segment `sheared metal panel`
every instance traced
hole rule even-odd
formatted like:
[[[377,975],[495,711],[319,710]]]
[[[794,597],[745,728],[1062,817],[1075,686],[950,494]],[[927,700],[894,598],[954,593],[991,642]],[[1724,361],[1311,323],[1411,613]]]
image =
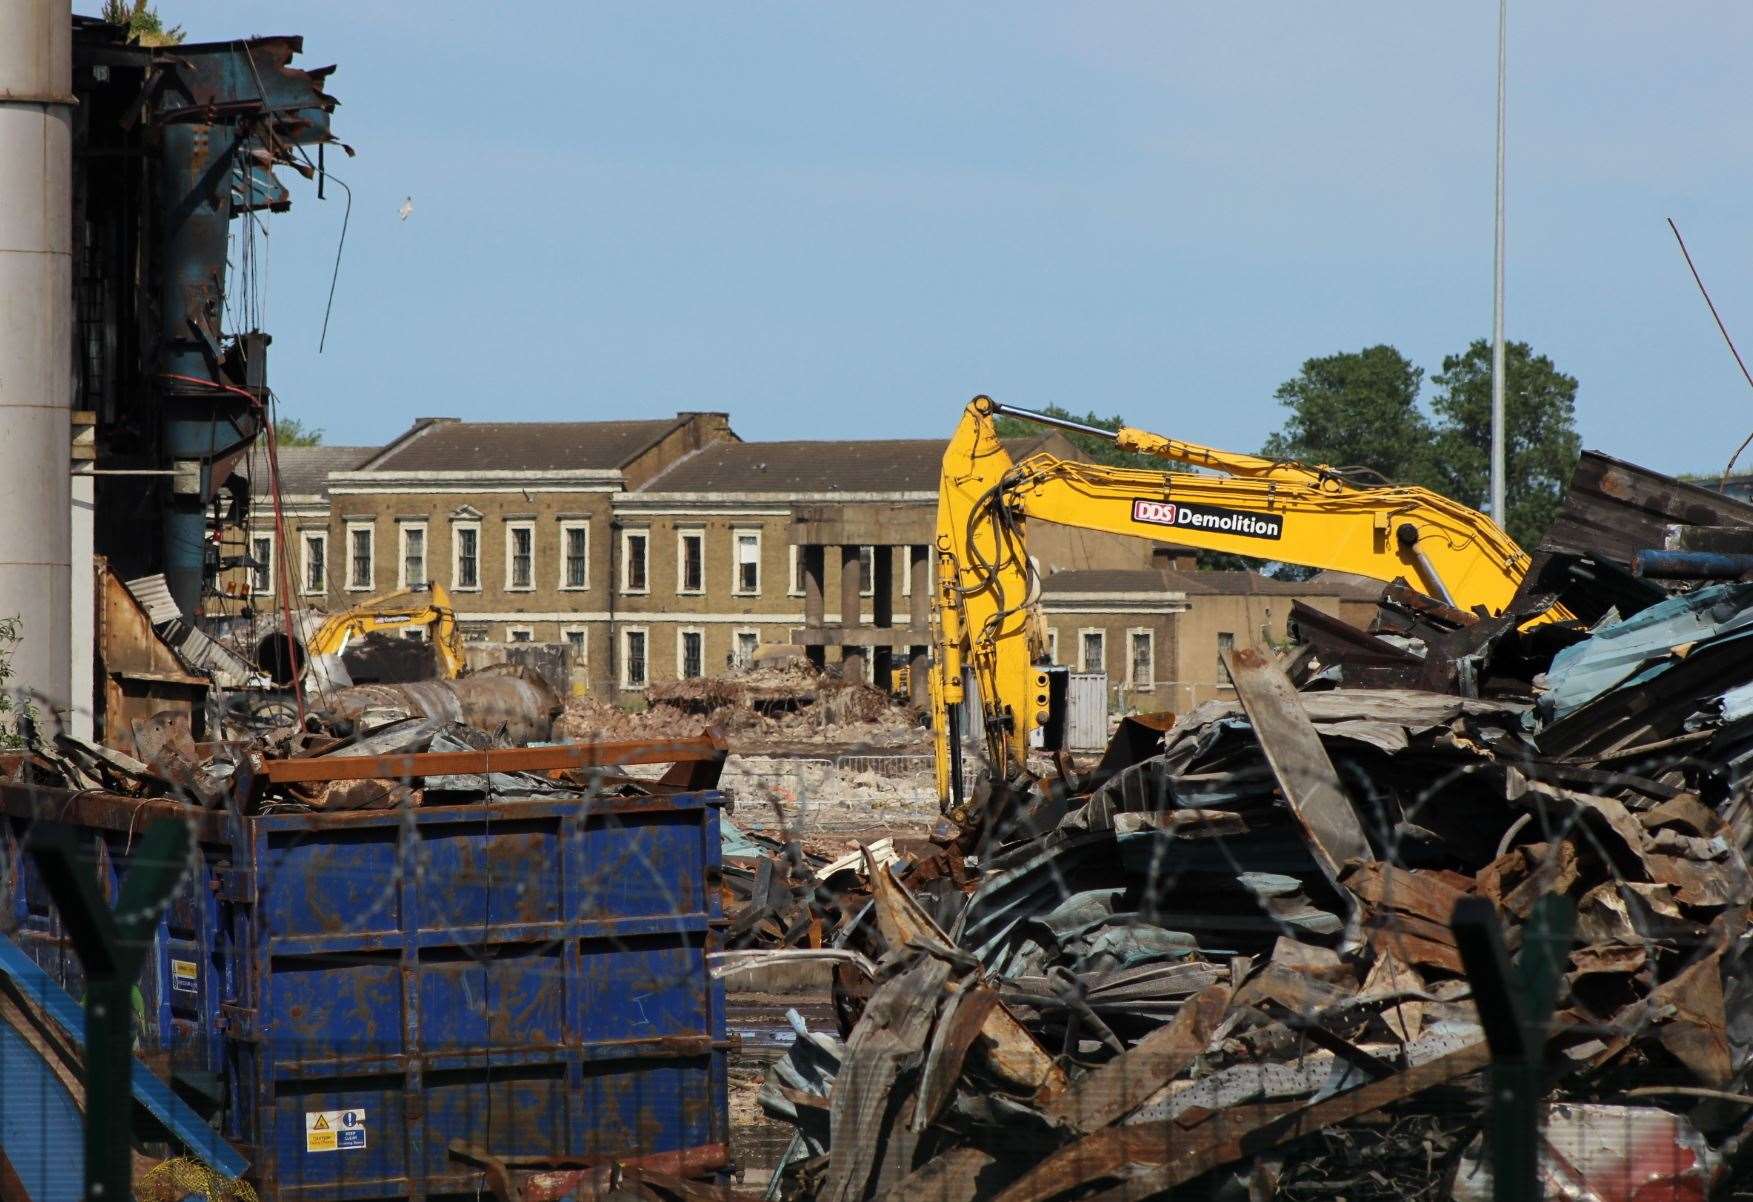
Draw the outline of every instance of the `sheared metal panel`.
[[[1074,750],[1099,750],[1105,748],[1108,742],[1107,679],[1106,673],[1087,673],[1071,672],[1069,676],[1068,697],[1067,746]]]
[[[548,798],[377,812],[203,816],[195,870],[166,911],[144,981],[143,1054],[159,1053],[183,1074],[215,1080],[224,1097],[222,1129],[257,1166],[265,1199],[354,1199],[476,1192],[482,1174],[450,1153],[454,1141],[505,1156],[688,1154],[691,1163],[724,1163],[728,1139],[723,991],[705,969],[718,938],[719,793],[694,793],[656,799]],[[76,997],[83,982],[33,867],[25,859],[11,897],[21,945]],[[128,863],[129,831],[150,820],[121,798],[73,816],[96,845],[100,870],[112,886]],[[7,824],[11,856],[31,817],[21,805]]]
[[[1669,524],[1753,527],[1753,507],[1707,488],[1685,483],[1596,451],[1584,451],[1577,465],[1561,511],[1543,540],[1540,550],[1600,555],[1627,565],[1638,550],[1664,547]]]

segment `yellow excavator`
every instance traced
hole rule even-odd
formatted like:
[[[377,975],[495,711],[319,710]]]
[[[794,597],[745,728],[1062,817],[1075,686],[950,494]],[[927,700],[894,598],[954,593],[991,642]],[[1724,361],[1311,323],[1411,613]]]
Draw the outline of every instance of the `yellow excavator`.
[[[938,502],[931,694],[937,788],[946,812],[954,817],[964,802],[959,724],[964,707],[964,667],[971,667],[984,724],[981,735],[995,782],[1023,779],[1032,732],[1048,723],[1054,706],[1039,599],[1040,574],[1027,549],[1028,519],[1388,580],[1401,578],[1452,608],[1498,613],[1508,606],[1529,566],[1529,556],[1491,518],[1427,489],[1362,479],[1358,472],[1217,450],[1128,427],[1113,431],[978,398],[969,403],[943,457]],[[1002,415],[1111,440],[1121,449],[1185,465],[1190,471],[1113,467],[1038,453],[1013,463],[998,437],[994,420]]]
[[[449,680],[460,676],[464,669],[463,644],[450,597],[441,585],[434,583],[423,588],[394,592],[370,599],[348,610],[329,616],[310,638],[307,649],[313,655],[340,655],[352,640],[373,632],[401,631],[411,628],[425,628],[426,638],[433,646],[441,676]]]

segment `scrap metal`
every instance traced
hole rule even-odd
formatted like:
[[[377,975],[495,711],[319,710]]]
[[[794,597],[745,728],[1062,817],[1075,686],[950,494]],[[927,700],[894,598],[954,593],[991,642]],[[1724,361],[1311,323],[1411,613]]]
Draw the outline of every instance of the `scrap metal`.
[[[767,1113],[798,1128],[801,1154],[779,1170],[788,1199],[998,1198],[1008,1202],[1167,1197],[1186,1187],[1292,1199],[1487,1197],[1498,1165],[1548,1198],[1701,1199],[1746,1190],[1753,1177],[1746,1089],[1753,1076],[1753,880],[1753,584],[1637,579],[1630,558],[1688,522],[1731,526],[1745,507],[1599,456],[1585,461],[1555,537],[1567,540],[1626,507],[1644,524],[1604,549],[1551,544],[1542,553],[1564,567],[1502,614],[1465,613],[1391,584],[1367,629],[1298,610],[1302,649],[1239,649],[1226,659],[1239,699],[1127,725],[1094,772],[1062,765],[1058,781],[1008,801],[1015,813],[971,866],[932,870],[943,851],[895,842],[895,862],[847,871],[834,905],[821,904],[809,863],[781,844],[742,861],[764,888],[748,904],[812,917],[811,936],[848,956],[836,964],[837,1033],[805,1029],[760,1096]],[[1502,943],[1495,995],[1475,935],[1482,920]],[[1505,1143],[1537,1117],[1547,1134],[1518,1162]],[[795,922],[746,926],[753,942],[795,940]],[[1527,624],[1561,590],[1577,620]]]

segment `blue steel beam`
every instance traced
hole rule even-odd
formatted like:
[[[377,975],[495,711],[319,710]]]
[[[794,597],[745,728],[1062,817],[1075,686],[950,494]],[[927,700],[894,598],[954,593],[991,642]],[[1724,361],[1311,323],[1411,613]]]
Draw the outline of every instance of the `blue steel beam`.
[[[237,213],[257,208],[284,209],[290,202],[288,192],[272,174],[273,163],[290,163],[302,170],[295,148],[331,140],[329,115],[337,102],[321,90],[332,67],[305,72],[290,65],[303,43],[293,36],[179,45],[154,57],[158,71],[147,117],[160,134],[159,200],[163,217],[157,355],[162,450],[171,463],[185,465],[163,517],[164,569],[170,590],[185,614],[198,615],[205,571],[207,505],[223,482],[223,469],[260,434],[266,380],[261,364],[241,366],[221,324],[226,290],[226,245],[229,222]]]

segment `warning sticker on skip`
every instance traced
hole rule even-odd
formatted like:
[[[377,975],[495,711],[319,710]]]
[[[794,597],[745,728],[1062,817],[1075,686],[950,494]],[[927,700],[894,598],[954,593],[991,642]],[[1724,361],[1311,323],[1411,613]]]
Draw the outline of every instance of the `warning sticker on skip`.
[[[361,1109],[305,1112],[306,1152],[344,1151],[366,1148],[366,1111]]]
[[[172,985],[175,991],[198,993],[198,967],[195,962],[173,959],[170,962]]]

